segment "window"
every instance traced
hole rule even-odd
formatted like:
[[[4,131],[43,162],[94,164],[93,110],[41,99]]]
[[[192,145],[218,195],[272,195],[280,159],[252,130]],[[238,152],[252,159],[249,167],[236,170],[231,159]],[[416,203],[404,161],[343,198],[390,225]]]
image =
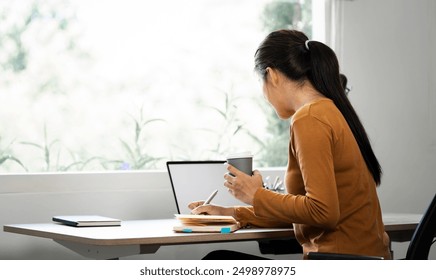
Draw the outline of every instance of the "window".
[[[311,0],[280,1],[276,0],[183,0],[151,1],[117,0],[108,1],[38,0],[15,1],[9,0],[0,3],[0,146],[0,173],[164,168],[166,160],[188,160],[221,159],[230,152],[251,150],[254,154],[258,166],[282,166],[286,163],[288,139],[288,122],[279,120],[263,99],[257,78],[253,72],[253,57],[256,47],[267,33],[277,28],[298,28],[311,36],[315,29],[312,25],[312,11],[319,10]]]

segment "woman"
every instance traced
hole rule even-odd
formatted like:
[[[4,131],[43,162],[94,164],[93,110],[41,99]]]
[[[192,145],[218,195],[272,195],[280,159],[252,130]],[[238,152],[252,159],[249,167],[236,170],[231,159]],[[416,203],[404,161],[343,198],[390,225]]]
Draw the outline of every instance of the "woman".
[[[289,156],[285,182],[288,194],[280,194],[262,188],[262,176],[257,170],[250,177],[228,164],[228,172],[235,175],[224,174],[225,186],[238,199],[252,206],[246,207],[222,207],[213,205],[199,206],[198,202],[190,205],[194,213],[232,215],[244,226],[269,227],[286,226],[293,222],[296,238],[303,248],[304,255],[309,252],[323,252],[357,254],[390,258],[389,239],[384,229],[376,188],[381,182],[381,168],[369,142],[366,132],[345,93],[337,59],[333,51],[323,43],[309,40],[303,33],[293,30],[280,30],[270,33],[261,44],[255,54],[255,70],[260,76],[263,83],[264,96],[274,108],[278,116],[283,119],[291,119]]]

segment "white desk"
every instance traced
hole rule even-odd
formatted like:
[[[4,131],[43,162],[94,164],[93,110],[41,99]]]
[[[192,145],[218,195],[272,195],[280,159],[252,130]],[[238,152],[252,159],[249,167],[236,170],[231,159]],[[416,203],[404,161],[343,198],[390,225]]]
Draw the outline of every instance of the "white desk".
[[[202,243],[245,241],[275,239],[294,238],[294,231],[290,228],[264,228],[242,229],[230,234],[212,233],[176,233],[171,229],[176,222],[175,218],[174,219],[154,220],[123,221],[121,226],[113,227],[100,227],[78,228],[53,223],[37,224],[26,224],[4,225],[4,231],[8,232],[52,239],[56,242],[86,257],[96,259],[109,259],[138,254],[155,253],[160,246],[171,245],[180,245]],[[385,229],[390,236],[392,241],[404,242],[410,239],[422,215],[400,214],[384,214]]]

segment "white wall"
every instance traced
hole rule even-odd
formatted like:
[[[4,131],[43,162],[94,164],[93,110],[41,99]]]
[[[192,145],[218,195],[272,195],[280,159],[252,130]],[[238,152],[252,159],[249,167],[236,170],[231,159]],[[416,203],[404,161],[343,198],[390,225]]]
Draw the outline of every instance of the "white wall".
[[[379,157],[384,171],[383,181],[379,191],[384,208],[388,211],[400,211],[421,213],[436,191],[436,77],[436,43],[436,3],[432,0],[419,0],[415,1],[401,0],[357,0],[355,1],[345,1],[342,71],[350,78],[350,84],[353,88],[350,94],[350,98],[366,127]]]
[[[390,212],[399,212],[422,213],[436,191],[436,18],[436,0],[356,0],[354,1],[344,1],[343,40],[341,59],[342,72],[348,75],[352,89],[349,96],[369,134],[384,171],[379,193],[383,211]],[[433,248],[431,257],[436,258],[436,249]]]

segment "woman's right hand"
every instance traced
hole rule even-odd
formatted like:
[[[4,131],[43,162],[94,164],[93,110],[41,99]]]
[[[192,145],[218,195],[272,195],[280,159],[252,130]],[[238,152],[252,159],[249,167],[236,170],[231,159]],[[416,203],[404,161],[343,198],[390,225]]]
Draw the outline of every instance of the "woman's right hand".
[[[211,204],[203,205],[204,201],[194,201],[196,202],[192,202],[187,206],[192,210],[191,213],[194,214],[198,214],[217,215],[234,216],[234,208],[232,207],[225,207]]]

